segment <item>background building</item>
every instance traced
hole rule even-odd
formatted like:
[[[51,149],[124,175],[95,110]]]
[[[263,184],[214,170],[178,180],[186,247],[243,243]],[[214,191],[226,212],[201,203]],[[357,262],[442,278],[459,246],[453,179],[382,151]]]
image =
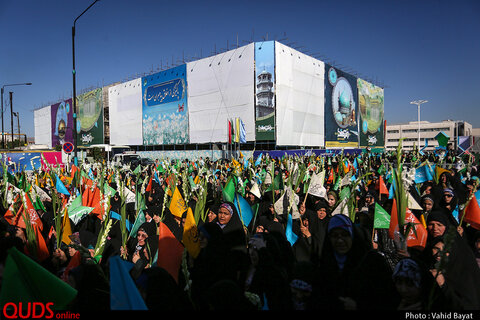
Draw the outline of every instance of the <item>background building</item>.
[[[368,147],[384,149],[384,92],[383,88],[276,41],[255,42],[205,58],[189,62],[124,82],[87,90],[80,90],[77,96],[76,143],[80,148],[98,144],[123,145],[141,151],[170,150],[231,149],[230,141],[245,150],[349,148],[356,149]],[[66,142],[74,142],[72,98],[35,110],[35,139],[37,143],[47,145],[53,148]],[[229,126],[233,128],[235,135],[229,132]]]
[[[473,142],[473,130],[472,125],[465,121],[443,120],[445,121],[438,122],[420,121],[420,148],[427,146],[424,150],[434,150],[440,145],[435,137],[442,132],[449,137],[448,146],[449,149],[455,149],[467,145],[467,149]],[[418,133],[419,121],[413,121],[406,124],[395,124],[386,126],[386,141],[385,148],[391,150],[397,147],[400,139],[403,138],[402,146],[406,150],[412,150],[414,145],[418,145]]]

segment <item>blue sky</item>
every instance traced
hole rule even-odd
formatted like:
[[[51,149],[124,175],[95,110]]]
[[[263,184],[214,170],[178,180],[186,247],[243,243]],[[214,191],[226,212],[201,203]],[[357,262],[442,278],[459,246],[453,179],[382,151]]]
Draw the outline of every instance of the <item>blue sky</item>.
[[[437,121],[451,119],[468,121],[475,127],[480,127],[480,1],[474,0],[375,0],[259,1],[207,1],[100,0],[76,22],[76,43],[77,94],[83,90],[139,77],[169,63],[180,64],[183,58],[205,57],[238,44],[243,45],[253,41],[278,40],[307,54],[318,56],[322,60],[385,86],[385,118],[389,124],[417,121],[417,108],[409,103],[414,100],[424,99],[430,101],[421,107],[421,120]],[[72,97],[72,42],[71,31],[74,19],[94,1],[91,0],[0,0],[0,87],[8,84],[32,82],[32,86],[5,87],[4,110],[5,131],[10,131],[9,91],[13,91],[13,108],[20,113],[20,128],[30,136],[34,136],[33,110]]]

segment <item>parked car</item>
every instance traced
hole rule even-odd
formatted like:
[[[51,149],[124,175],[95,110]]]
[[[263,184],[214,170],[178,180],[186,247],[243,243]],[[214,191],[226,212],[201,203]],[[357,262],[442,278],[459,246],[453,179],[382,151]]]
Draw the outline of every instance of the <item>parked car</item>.
[[[148,158],[141,158],[141,163],[143,166],[152,165],[150,164],[155,164],[155,163],[152,159]]]
[[[130,167],[134,167],[139,166],[137,165],[141,163],[142,158],[137,154],[132,154],[128,153],[130,154],[117,154],[113,157],[112,162],[116,165],[130,165]]]

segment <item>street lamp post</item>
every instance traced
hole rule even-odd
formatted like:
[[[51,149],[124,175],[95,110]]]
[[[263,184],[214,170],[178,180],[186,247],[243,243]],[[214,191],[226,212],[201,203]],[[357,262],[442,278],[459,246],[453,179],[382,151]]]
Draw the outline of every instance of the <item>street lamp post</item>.
[[[0,94],[1,100],[2,126],[2,148],[5,149],[4,127],[4,97],[3,99],[4,92],[4,88],[8,86],[30,85],[32,85],[32,83],[19,83],[17,84],[11,84],[3,85],[1,88],[1,92]]]
[[[73,125],[74,155],[74,160],[76,163],[77,159],[77,119],[76,96],[76,80],[75,57],[75,25],[78,19],[97,2],[100,0],[95,0],[92,4],[79,15],[74,21],[72,28],[72,54],[73,66],[72,70],[73,80],[73,97],[72,102],[74,117]]]
[[[427,100],[416,100],[409,103],[417,105],[418,111],[418,149],[420,149],[420,110],[421,104],[428,102]]]

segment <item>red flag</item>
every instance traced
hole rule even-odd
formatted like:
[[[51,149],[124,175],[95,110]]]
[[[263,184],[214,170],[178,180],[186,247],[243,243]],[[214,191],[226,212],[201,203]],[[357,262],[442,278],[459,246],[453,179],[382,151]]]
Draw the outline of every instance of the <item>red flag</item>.
[[[228,143],[231,144],[232,142],[232,127],[231,122],[232,121],[228,120]]]
[[[184,247],[176,238],[168,227],[162,222],[160,222],[159,227],[159,241],[158,250],[157,265],[161,267],[167,271],[174,279],[178,284],[178,276],[182,259]]]
[[[473,195],[473,196],[465,210],[464,221],[468,223],[474,228],[478,230],[480,230],[480,207],[477,200],[475,195]]]
[[[427,230],[423,225],[407,207],[405,218],[405,224],[411,221],[414,225],[407,236],[407,247],[421,248],[422,250],[425,248],[427,237]],[[391,215],[390,220],[389,237],[394,240],[394,235],[395,231],[398,231],[398,219],[397,212],[396,201],[394,198],[393,201]]]
[[[329,184],[334,183],[334,172],[332,168],[330,170],[329,176],[327,180],[328,185]]]

